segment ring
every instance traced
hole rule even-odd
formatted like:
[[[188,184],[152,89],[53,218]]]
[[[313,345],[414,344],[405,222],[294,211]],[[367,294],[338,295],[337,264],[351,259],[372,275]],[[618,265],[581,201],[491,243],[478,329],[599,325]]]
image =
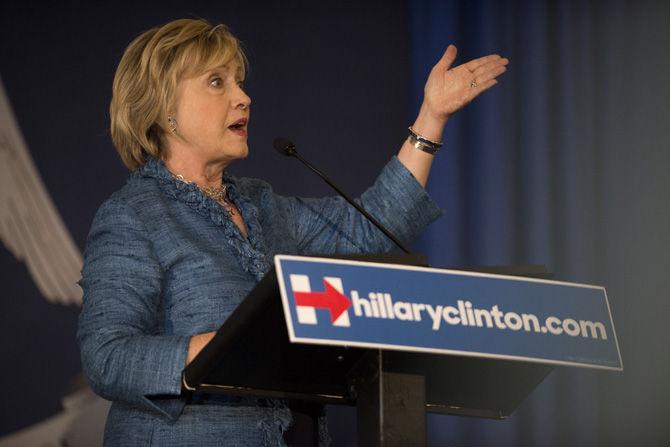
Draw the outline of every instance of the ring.
[[[476,88],[478,85],[475,79],[471,80],[470,84],[469,84],[471,88]]]

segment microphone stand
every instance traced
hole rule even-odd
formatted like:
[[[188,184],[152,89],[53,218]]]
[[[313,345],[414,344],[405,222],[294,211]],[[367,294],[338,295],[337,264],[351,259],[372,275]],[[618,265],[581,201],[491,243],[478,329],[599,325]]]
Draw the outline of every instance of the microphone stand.
[[[306,166],[320,177],[350,204],[364,216],[406,254],[412,254],[410,250],[401,242],[387,229],[356,202],[336,185],[323,173],[300,155],[296,149],[294,144],[288,140],[278,138],[274,140],[273,145],[277,151],[286,156],[294,157],[300,161]]]

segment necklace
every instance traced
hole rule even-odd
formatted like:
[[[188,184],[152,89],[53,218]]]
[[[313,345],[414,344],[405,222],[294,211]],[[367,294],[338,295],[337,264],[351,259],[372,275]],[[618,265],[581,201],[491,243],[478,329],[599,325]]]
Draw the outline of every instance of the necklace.
[[[171,174],[176,178],[181,181],[188,184],[193,184],[203,193],[217,202],[222,205],[230,217],[235,216],[235,206],[228,197],[227,185],[222,182],[221,187],[215,187],[201,186],[196,183],[186,181],[182,174]]]

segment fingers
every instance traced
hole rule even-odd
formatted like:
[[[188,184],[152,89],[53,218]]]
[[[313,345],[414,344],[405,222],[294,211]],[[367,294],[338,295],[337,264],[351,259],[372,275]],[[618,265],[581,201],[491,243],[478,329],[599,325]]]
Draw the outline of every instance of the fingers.
[[[476,93],[477,95],[483,91],[491,87],[498,82],[490,83],[489,81],[493,80],[507,71],[506,66],[509,62],[506,58],[502,58],[494,54],[495,57],[486,56],[488,57],[478,59],[480,64],[472,73],[472,81],[474,81],[474,87],[471,83],[471,86],[477,90]]]
[[[501,68],[503,68],[503,73],[505,70],[505,66],[509,64],[509,60],[505,58],[496,58],[485,63],[481,65],[476,69],[472,71],[473,75],[480,76],[486,73],[497,71]]]
[[[470,71],[474,72],[478,69],[490,63],[495,63],[502,60],[506,61],[505,66],[508,62],[508,59],[503,59],[500,55],[494,54],[495,55],[490,55],[479,58],[471,61],[463,65]]]
[[[507,71],[506,66],[498,64],[500,65],[493,65],[489,66],[481,67],[473,73],[475,81],[479,84],[488,80],[493,79],[501,75]]]
[[[457,55],[457,48],[452,44],[450,44],[441,58],[438,62],[436,66],[437,66],[447,71],[453,63]]]

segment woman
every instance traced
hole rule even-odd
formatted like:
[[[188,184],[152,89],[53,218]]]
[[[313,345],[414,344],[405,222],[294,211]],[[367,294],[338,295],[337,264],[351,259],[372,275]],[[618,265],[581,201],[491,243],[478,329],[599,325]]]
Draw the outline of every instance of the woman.
[[[175,20],[138,36],[125,51],[115,76],[110,110],[112,138],[123,161],[133,171],[126,185],[107,200],[97,212],[89,235],[81,284],[85,294],[78,335],[84,369],[94,391],[113,402],[105,432],[106,445],[284,445],[283,433],[291,426],[291,414],[281,402],[207,395],[186,396],[182,392],[181,371],[212,337],[214,332],[268,270],[273,254],[378,252],[390,249],[392,243],[340,198],[309,200],[276,196],[265,182],[253,179],[235,179],[224,174],[229,163],[246,157],[250,99],[242,89],[246,61],[235,37],[222,25],[213,26],[202,20]],[[451,69],[457,50],[451,45],[428,77],[423,105],[399,154],[388,163],[373,186],[360,197],[364,206],[404,242],[410,239],[440,214],[423,189],[448,116],[496,83],[495,77],[504,72],[507,60],[494,54]],[[328,442],[323,422],[319,430],[323,444]]]

